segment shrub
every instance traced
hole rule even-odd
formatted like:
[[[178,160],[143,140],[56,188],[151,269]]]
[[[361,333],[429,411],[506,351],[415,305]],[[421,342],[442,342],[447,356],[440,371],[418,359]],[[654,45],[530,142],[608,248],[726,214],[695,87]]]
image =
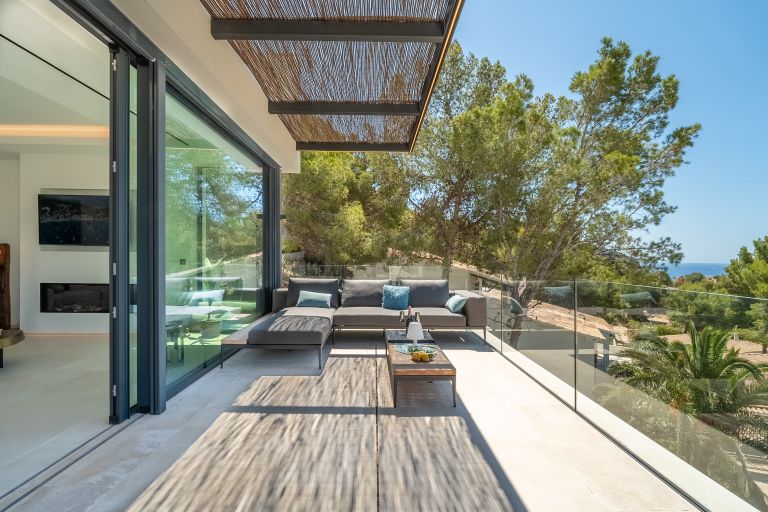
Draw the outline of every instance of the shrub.
[[[684,327],[677,324],[661,324],[663,325],[658,325],[652,328],[652,330],[656,335],[661,336],[675,335],[679,334],[683,334],[685,331]]]

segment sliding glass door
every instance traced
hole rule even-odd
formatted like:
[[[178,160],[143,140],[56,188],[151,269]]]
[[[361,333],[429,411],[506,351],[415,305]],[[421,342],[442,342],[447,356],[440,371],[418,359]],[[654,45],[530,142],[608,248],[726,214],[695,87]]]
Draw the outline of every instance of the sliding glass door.
[[[108,46],[47,0],[0,0],[0,242],[10,246],[9,289],[0,290],[0,303],[7,304],[12,314],[9,323],[0,323],[5,334],[14,333],[14,344],[3,349],[4,364],[0,371],[0,497],[29,482],[31,478],[109,428],[110,404],[110,266],[109,243],[110,144],[111,60]]]
[[[139,308],[137,291],[138,287],[138,170],[139,163],[138,148],[138,68],[132,63],[129,70],[129,151],[128,174],[127,238],[128,246],[127,254],[128,260],[128,309],[126,313],[128,317],[128,353],[129,407],[134,409],[138,404],[138,334]],[[142,314],[144,309],[142,304]]]
[[[202,119],[191,106],[187,105],[174,94],[166,94],[165,236],[165,306],[166,382],[170,388],[179,387],[199,370],[219,359],[222,339],[261,316],[264,310],[262,274],[263,258],[263,178],[261,165],[237,148]]]

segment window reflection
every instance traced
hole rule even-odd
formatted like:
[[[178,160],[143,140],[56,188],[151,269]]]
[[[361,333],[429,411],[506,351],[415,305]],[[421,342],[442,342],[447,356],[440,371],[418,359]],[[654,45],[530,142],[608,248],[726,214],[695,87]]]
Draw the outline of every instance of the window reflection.
[[[245,326],[262,314],[262,212],[263,184],[261,167],[236,149],[172,96],[168,94],[166,119],[166,263],[166,336],[167,384],[171,384],[210,361],[219,359],[221,339]]]

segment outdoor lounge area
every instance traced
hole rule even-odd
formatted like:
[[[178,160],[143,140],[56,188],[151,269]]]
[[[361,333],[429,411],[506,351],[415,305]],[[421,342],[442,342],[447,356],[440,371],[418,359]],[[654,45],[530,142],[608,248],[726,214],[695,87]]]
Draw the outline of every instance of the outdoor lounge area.
[[[336,345],[326,345],[327,367],[321,372],[311,351],[243,350],[228,360],[223,370],[215,369],[169,401],[165,415],[142,416],[18,506],[15,510],[202,510],[505,510],[528,511],[557,510],[696,510],[688,502],[484,342],[477,332],[433,331],[436,339],[458,371],[458,407],[452,407],[449,382],[401,384],[398,409],[393,408],[381,330],[346,330],[337,334]],[[112,465],[113,454],[121,453],[121,463]],[[499,343],[489,334],[489,343]]]
[[[335,278],[289,278],[288,287],[273,290],[272,313],[255,321],[222,340],[220,362],[223,368],[225,348],[262,348],[266,349],[311,350],[317,353],[319,370],[323,368],[323,347],[328,340],[335,341],[335,332],[346,328],[359,329],[383,329],[388,338],[399,338],[408,342],[406,334],[391,336],[390,331],[406,327],[411,318],[405,319],[406,311],[412,311],[414,321],[418,320],[417,335],[411,341],[427,340],[425,330],[445,328],[482,328],[484,340],[487,328],[487,297],[467,290],[450,291],[448,279],[428,280],[403,280],[395,287],[389,279],[350,279],[342,281]]]
[[[641,7],[614,2],[418,0],[0,0],[0,512],[502,511],[533,512],[768,511],[768,241],[760,140],[765,100],[765,24],[768,2],[648,2]]]

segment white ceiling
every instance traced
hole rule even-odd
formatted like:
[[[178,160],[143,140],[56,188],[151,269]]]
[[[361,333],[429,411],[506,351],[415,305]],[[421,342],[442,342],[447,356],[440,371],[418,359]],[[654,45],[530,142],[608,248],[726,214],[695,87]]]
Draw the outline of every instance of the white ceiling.
[[[17,44],[0,38],[0,124],[81,125],[108,126],[109,117],[109,73],[109,51],[105,46],[47,0],[1,0],[0,5],[0,33]],[[0,152],[5,153],[61,151],[61,147],[68,147],[70,151],[93,151],[108,144],[106,139],[18,137],[0,137]]]

